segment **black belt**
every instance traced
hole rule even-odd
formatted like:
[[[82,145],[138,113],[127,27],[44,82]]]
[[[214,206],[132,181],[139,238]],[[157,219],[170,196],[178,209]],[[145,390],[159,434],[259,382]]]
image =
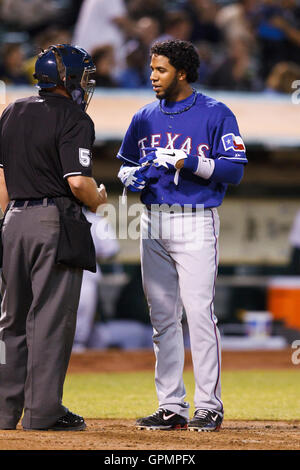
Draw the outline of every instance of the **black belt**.
[[[42,198],[42,199],[22,200],[15,200],[11,202],[13,202],[12,207],[16,207],[20,208],[26,206],[24,207],[33,206],[41,206],[45,205],[46,206],[51,205],[55,205],[55,201],[51,198]]]

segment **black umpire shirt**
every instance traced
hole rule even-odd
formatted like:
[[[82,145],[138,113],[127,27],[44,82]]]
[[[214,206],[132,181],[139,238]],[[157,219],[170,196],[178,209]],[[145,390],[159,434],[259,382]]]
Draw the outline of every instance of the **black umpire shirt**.
[[[81,175],[90,177],[92,173],[92,157],[91,152],[95,137],[93,121],[78,105],[68,98],[56,93],[40,91],[39,95],[17,100],[5,109],[0,120],[0,166],[4,168],[5,181],[10,199],[39,199],[45,197],[73,196],[66,178],[73,175]]]

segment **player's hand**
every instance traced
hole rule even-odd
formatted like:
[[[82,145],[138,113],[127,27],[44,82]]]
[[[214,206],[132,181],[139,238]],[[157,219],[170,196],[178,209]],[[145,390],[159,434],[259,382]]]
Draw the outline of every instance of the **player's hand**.
[[[139,160],[139,162],[142,166],[151,165],[158,167],[162,166],[168,169],[172,168],[177,169],[181,168],[183,165],[182,161],[189,156],[182,150],[176,149],[167,149],[159,147],[155,148],[147,148],[141,149],[146,152],[146,155]]]
[[[121,167],[120,172],[119,170],[118,176],[124,185],[126,187],[130,190],[134,192],[142,191],[145,187],[147,182],[147,178],[143,175],[142,169],[140,166],[136,167],[132,167],[124,166],[125,167]]]

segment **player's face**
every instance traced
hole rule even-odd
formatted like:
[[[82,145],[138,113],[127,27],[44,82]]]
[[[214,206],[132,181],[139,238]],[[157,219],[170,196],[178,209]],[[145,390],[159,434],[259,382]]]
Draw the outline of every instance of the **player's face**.
[[[156,94],[156,98],[161,99],[175,100],[180,91],[181,85],[179,78],[179,73],[170,63],[168,58],[164,56],[160,55],[152,55],[150,67],[152,71],[150,78],[152,82],[153,88]]]

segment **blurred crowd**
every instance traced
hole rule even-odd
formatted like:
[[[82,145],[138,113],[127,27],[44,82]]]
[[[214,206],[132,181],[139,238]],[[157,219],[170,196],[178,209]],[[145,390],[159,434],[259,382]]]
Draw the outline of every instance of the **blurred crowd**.
[[[54,43],[72,43],[85,48],[92,56],[96,65],[96,83],[98,87],[113,88],[150,88],[149,50],[153,42],[163,39],[174,38],[192,41],[199,51],[201,61],[198,85],[210,89],[275,93],[292,93],[292,82],[300,78],[300,0],[246,0],[238,1],[216,0],[49,0],[0,0],[0,79],[11,85],[26,85],[34,83],[32,75],[37,53]]]

